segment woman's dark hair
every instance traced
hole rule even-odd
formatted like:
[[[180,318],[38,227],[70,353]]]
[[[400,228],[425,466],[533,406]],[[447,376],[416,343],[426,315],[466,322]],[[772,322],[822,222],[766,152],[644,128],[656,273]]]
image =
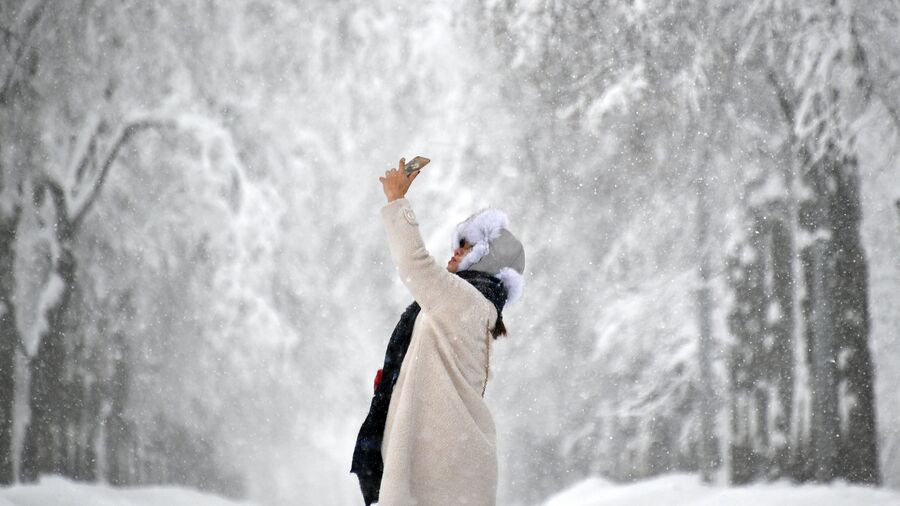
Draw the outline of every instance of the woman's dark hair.
[[[494,328],[491,332],[493,337],[495,340],[502,336],[507,336],[507,330],[504,323],[501,314],[498,318]]]

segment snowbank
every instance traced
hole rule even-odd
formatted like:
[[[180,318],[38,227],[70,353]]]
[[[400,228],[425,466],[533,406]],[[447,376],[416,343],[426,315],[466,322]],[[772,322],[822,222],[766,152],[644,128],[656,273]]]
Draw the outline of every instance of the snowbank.
[[[233,501],[183,488],[169,487],[116,488],[105,485],[78,483],[59,477],[45,477],[37,484],[21,485],[0,489],[0,506],[253,506],[249,503]]]
[[[829,485],[795,485],[788,483],[756,484],[751,486],[728,488],[703,485],[696,475],[670,475],[665,477],[624,485],[617,485],[598,478],[588,479],[550,498],[543,506],[610,506],[617,505],[640,506],[779,506],[783,505],[802,506],[900,506],[900,491],[848,485],[840,483]]]
[[[618,485],[599,478],[590,478],[550,498],[544,506],[754,506],[900,506],[900,491],[838,484],[797,486],[786,483],[764,484],[732,488],[704,486],[695,475],[671,475],[651,480],[625,485]],[[254,506],[250,503],[230,500],[184,488],[167,487],[116,488],[105,485],[78,483],[57,477],[44,477],[39,484],[21,485],[0,489],[0,506]]]

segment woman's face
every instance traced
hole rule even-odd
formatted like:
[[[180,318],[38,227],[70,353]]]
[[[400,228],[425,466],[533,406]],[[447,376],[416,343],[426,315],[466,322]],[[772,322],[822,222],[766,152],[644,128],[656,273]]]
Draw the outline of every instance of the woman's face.
[[[472,249],[473,245],[461,239],[459,247],[454,250],[452,258],[448,262],[447,266],[447,270],[452,273],[456,273],[458,269],[460,261],[468,254],[471,249]]]

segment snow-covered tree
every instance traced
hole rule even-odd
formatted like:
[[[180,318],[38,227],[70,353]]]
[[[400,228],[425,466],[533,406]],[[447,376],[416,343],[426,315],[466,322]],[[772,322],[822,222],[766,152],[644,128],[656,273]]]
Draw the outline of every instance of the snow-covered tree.
[[[0,144],[0,483],[11,483],[14,479],[14,419],[16,358],[22,347],[22,338],[17,320],[15,289],[16,285],[15,262],[17,233],[22,216],[23,201],[28,199],[28,176],[33,174],[32,163],[37,156],[34,139],[39,134],[26,120],[34,113],[37,101],[32,84],[37,64],[35,40],[39,38],[38,27],[46,10],[47,2],[33,2],[23,5],[8,2],[0,6],[1,31],[0,39],[3,55],[0,59],[0,129],[4,134]]]
[[[873,368],[869,348],[869,316],[866,260],[862,252],[859,232],[860,208],[858,161],[851,125],[855,108],[850,104],[866,91],[852,75],[861,76],[859,65],[860,46],[855,34],[855,6],[838,2],[825,8],[813,3],[786,4],[761,2],[749,6],[753,44],[747,46],[748,61],[770,80],[785,127],[781,142],[787,154],[779,160],[790,168],[779,175],[781,188],[785,188],[786,217],[770,216],[775,220],[791,224],[789,246],[796,286],[790,304],[799,306],[793,317],[779,310],[776,323],[794,320],[791,338],[809,352],[795,354],[797,393],[792,413],[794,429],[788,444],[792,446],[793,469],[785,471],[795,478],[836,479],[878,483],[879,477],[876,439]],[[777,297],[768,299],[783,309],[784,303]],[[760,261],[781,263],[777,255]],[[767,331],[758,328],[755,333],[764,339]],[[762,19],[777,19],[779,23],[762,23]]]

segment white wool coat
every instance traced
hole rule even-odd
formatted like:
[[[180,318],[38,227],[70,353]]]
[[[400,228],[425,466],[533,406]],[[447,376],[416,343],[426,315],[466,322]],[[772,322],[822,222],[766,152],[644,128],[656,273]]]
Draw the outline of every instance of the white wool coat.
[[[392,255],[401,279],[422,308],[415,322],[409,347],[394,388],[387,416],[382,447],[384,466],[379,506],[495,505],[496,500],[497,470],[495,423],[482,396],[488,376],[491,340],[490,330],[496,322],[497,310],[475,287],[437,263],[425,248],[413,210],[406,199],[398,199],[385,206],[381,211]]]

